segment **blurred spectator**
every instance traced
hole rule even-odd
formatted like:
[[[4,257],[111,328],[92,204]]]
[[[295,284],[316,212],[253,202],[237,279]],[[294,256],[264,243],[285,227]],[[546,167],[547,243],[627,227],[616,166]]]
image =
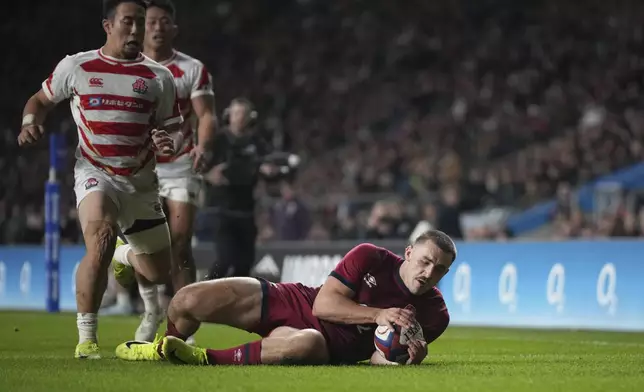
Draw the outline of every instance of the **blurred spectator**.
[[[451,237],[457,239],[463,239],[463,233],[461,229],[460,216],[460,197],[458,189],[452,186],[444,189],[442,193],[442,203],[439,212],[436,226]]]
[[[290,240],[301,240],[306,239],[311,228],[311,217],[307,207],[304,204],[296,195],[292,185],[286,181],[282,181],[281,186],[281,199],[275,203],[271,209],[271,222],[273,230],[275,234],[273,238],[277,240],[289,241]]]
[[[296,185],[299,203],[306,204],[312,223],[308,238],[406,238],[421,219],[457,237],[499,239],[513,236],[499,222],[467,232],[459,222],[463,213],[494,207],[526,208],[557,195],[558,209],[552,214],[557,236],[627,235],[642,232],[638,207],[624,207],[618,220],[614,212],[602,217],[585,216],[561,198],[591,180],[644,159],[644,115],[641,111],[644,30],[641,25],[644,5],[634,2],[567,1],[516,2],[484,0],[460,2],[392,1],[253,0],[219,1],[216,6],[197,0],[179,11],[179,23],[192,26],[179,35],[179,48],[203,60],[215,77],[219,108],[234,96],[247,95],[256,103],[265,129],[277,147],[292,150],[305,158]],[[94,16],[100,12],[98,3],[76,0],[62,3],[23,4],[32,11],[9,20],[4,28],[24,40],[3,64],[7,78],[0,111],[0,169],[5,174],[0,181],[0,242],[42,242],[42,195],[48,167],[46,142],[31,150],[17,150],[15,141],[23,104],[64,55],[100,46],[105,38]],[[73,156],[70,148],[62,178],[62,212],[74,207],[71,167]],[[60,131],[72,147],[77,141],[66,110],[57,110],[47,128]],[[259,230],[260,242],[285,237],[267,215],[274,200],[266,199]],[[63,20],[43,47],[39,20]],[[67,213],[63,236],[69,241],[80,240],[69,223],[77,217]],[[429,199],[436,209],[432,219],[418,212]],[[42,47],[34,61],[32,47]],[[79,28],[87,34],[71,34]]]

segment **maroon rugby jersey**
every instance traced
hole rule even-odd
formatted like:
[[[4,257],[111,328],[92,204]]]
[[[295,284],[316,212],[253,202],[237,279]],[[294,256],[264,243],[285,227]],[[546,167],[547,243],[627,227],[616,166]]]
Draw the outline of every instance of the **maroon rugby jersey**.
[[[440,336],[449,325],[449,314],[441,293],[436,287],[421,295],[413,295],[403,283],[399,271],[404,259],[385,249],[369,244],[361,244],[349,251],[330,275],[336,278],[354,292],[353,300],[363,305],[382,309],[394,307],[403,308],[410,304],[416,308],[416,318],[422,328],[425,339],[429,344]],[[369,359],[375,350],[373,341],[376,324],[356,325],[345,325],[322,321],[321,326],[329,342],[330,353],[334,362],[354,362]]]

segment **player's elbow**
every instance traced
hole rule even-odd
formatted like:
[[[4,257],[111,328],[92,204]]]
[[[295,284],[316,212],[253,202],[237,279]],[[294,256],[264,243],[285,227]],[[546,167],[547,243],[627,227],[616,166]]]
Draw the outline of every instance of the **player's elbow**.
[[[441,334],[446,330],[449,325],[450,321],[450,316],[448,312],[446,311],[445,311],[441,320],[442,324],[441,326],[442,330]]]
[[[312,309],[312,313],[314,317],[319,318],[324,314],[324,307],[323,303],[322,306],[320,303],[322,302],[319,297],[317,297],[314,302]]]
[[[318,295],[315,300],[312,308],[312,312],[313,316],[320,319],[324,319],[329,316],[331,307],[328,299],[326,295]]]
[[[37,112],[44,111],[48,110],[55,105],[47,96],[43,90],[41,89],[29,98],[28,103],[27,101],[27,106],[33,108],[30,112],[37,111]]]
[[[446,310],[436,317],[435,323],[433,328],[431,332],[425,336],[426,341],[428,344],[434,341],[444,333],[449,325],[450,321],[450,316],[447,310]]]

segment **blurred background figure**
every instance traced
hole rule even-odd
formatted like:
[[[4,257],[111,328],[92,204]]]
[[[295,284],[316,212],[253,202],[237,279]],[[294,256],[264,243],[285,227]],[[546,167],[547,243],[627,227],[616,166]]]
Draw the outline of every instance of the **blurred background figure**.
[[[290,241],[303,240],[307,238],[311,229],[311,217],[308,208],[304,203],[297,195],[293,185],[287,180],[280,181],[280,189],[281,197],[272,207],[270,211],[270,218],[275,240]]]
[[[217,2],[213,7],[199,1],[177,14],[177,25],[190,25],[177,36],[177,47],[201,60],[214,76],[217,107],[224,107],[236,96],[249,96],[262,116],[255,130],[273,150],[294,152],[301,158],[298,173],[289,183],[295,191],[299,211],[306,211],[310,224],[306,237],[357,240],[372,238],[400,238],[424,221],[465,240],[475,239],[600,237],[641,233],[641,194],[644,184],[637,165],[644,158],[641,68],[641,27],[636,16],[643,14],[643,6],[634,2],[598,3],[544,1],[531,3],[479,1],[453,3],[417,2],[297,1],[242,0]],[[39,43],[40,32],[25,29],[17,18],[6,26],[26,40],[4,64],[13,76],[6,79],[6,90],[16,93],[0,96],[0,169],[3,173],[0,189],[0,243],[42,243],[42,196],[48,161],[45,144],[20,153],[15,147],[16,114],[29,93],[23,87],[56,65],[58,52],[70,53],[101,44],[102,33],[85,14],[97,14],[98,4],[73,0],[57,7],[42,5],[42,15],[74,18],[74,27],[64,24],[54,32],[48,49],[26,67],[19,59],[30,58],[27,49]],[[277,222],[274,212],[283,197],[276,187],[259,183],[254,193],[257,240],[265,242],[294,238],[285,231],[295,223]],[[58,109],[49,120],[49,129],[58,129],[70,145],[75,144],[75,130],[67,112]],[[219,206],[212,203],[199,213],[196,235],[200,241],[210,241],[214,235],[210,217]],[[620,191],[595,188],[579,193],[584,185],[627,169],[635,171],[627,178],[611,176],[610,181],[620,184]],[[61,199],[62,212],[74,205],[74,197],[66,190],[73,181],[68,158]],[[525,224],[524,211],[550,201],[537,226]],[[68,217],[65,240],[78,241]],[[375,205],[397,200],[399,211]],[[434,206],[431,220],[424,212],[427,205]],[[88,32],[81,37],[72,33],[78,29]],[[300,215],[289,216],[301,225]]]
[[[216,258],[208,274],[209,280],[229,276],[248,276],[255,259],[255,249],[258,232],[255,219],[256,201],[256,188],[260,179],[267,185],[279,185],[279,181],[292,176],[292,171],[299,163],[299,158],[291,154],[273,152],[273,148],[256,129],[258,115],[252,102],[244,98],[234,98],[224,113],[224,128],[216,134],[209,147],[204,178],[208,183],[208,201],[212,212],[213,237],[216,249]],[[300,221],[308,218],[306,208],[295,196],[289,184],[282,181],[281,193],[283,198],[275,207],[269,219],[274,225],[272,236],[302,236],[296,232],[299,228],[308,233],[309,223]]]

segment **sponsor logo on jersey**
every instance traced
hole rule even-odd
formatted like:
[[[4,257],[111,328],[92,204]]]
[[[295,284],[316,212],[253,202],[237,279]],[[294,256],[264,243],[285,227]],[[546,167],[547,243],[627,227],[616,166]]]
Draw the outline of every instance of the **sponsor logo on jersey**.
[[[101,98],[97,97],[91,97],[89,100],[89,106],[92,107],[96,107],[100,105],[101,103]]]
[[[103,99],[102,101],[104,105],[112,106],[117,107],[122,107],[139,109],[143,109],[144,106],[143,103],[131,101],[125,101],[117,99]]]
[[[375,277],[374,277],[370,274],[368,273],[364,275],[363,279],[369,288],[372,288],[378,285],[377,284]]]
[[[103,78],[93,77],[89,79],[89,86],[92,87],[103,87]]]

